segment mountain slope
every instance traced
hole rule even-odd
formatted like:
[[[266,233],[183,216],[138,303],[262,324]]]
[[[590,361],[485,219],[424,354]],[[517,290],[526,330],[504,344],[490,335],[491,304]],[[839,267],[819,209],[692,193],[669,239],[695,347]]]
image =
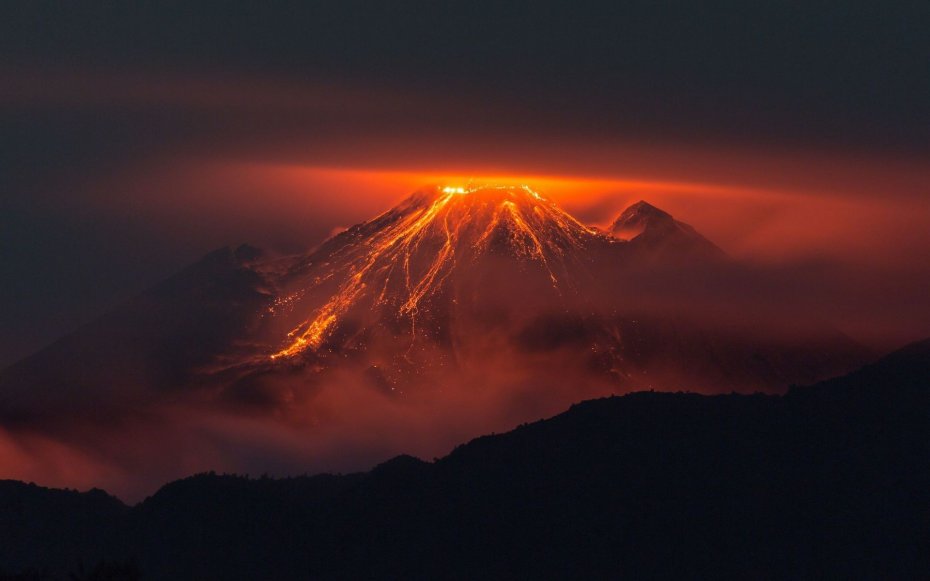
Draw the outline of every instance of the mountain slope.
[[[137,404],[181,388],[190,382],[198,367],[211,363],[216,355],[229,349],[237,339],[249,336],[255,317],[270,301],[263,279],[251,266],[262,257],[260,250],[244,245],[236,249],[224,248],[216,251],[141,295],[43,349],[0,372],[0,417],[11,423],[37,414],[68,415],[91,406],[101,417],[130,403]]]
[[[432,464],[401,456],[365,474],[275,480],[203,475],[172,483],[144,502],[123,513],[101,502],[99,523],[81,517],[84,499],[69,493],[70,506],[49,509],[34,499],[52,493],[22,486],[0,485],[0,504],[28,506],[37,525],[25,537],[8,511],[0,512],[0,562],[15,570],[42,563],[59,572],[75,565],[68,538],[80,534],[92,559],[136,560],[147,578],[355,578],[462,579],[466,578],[697,577],[706,578],[913,577],[925,571],[923,538],[930,498],[930,444],[925,437],[930,421],[930,340],[898,352],[861,371],[782,396],[752,396],[643,393],[584,402],[551,419],[526,425],[506,434],[478,438]],[[19,534],[16,546],[5,542]]]

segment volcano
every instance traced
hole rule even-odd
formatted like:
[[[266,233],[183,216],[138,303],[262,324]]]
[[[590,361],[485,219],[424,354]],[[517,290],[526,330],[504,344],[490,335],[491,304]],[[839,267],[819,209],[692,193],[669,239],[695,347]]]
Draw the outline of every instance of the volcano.
[[[851,369],[863,361],[865,351],[829,327],[800,323],[785,340],[757,331],[749,313],[742,313],[743,329],[689,312],[687,295],[676,295],[675,304],[655,305],[653,286],[669,277],[732,277],[738,266],[695,229],[642,200],[623,211],[607,232],[585,225],[528,186],[435,187],[416,192],[385,213],[343,231],[304,255],[272,257],[250,246],[217,251],[162,284],[0,374],[0,413],[8,416],[141,403],[164,396],[196,392],[221,402],[256,401],[285,406],[337,369],[361,373],[373,387],[396,394],[439,386],[465,370],[502,369],[525,380],[560,373],[611,389],[777,390],[792,383],[812,381]],[[300,376],[281,394],[276,378]]]
[[[164,282],[0,373],[0,447],[5,431],[35,450],[46,450],[50,473],[62,473],[62,447],[104,463],[115,480],[108,487],[132,495],[197,468],[281,472],[358,469],[401,452],[433,456],[468,438],[550,415],[582,399],[646,389],[702,393],[778,391],[855,369],[869,354],[826,323],[755,311],[758,300],[742,307],[739,294],[762,287],[750,271],[683,222],[642,201],[622,212],[610,231],[587,226],[528,186],[439,186],[418,191],[382,214],[339,233],[305,254],[277,257],[250,246],[219,249]],[[707,300],[726,289],[723,300]]]
[[[590,230],[529,187],[488,187],[474,188],[441,188],[416,194],[397,207],[371,221],[349,229],[303,261],[282,280],[283,301],[299,313],[313,313],[287,334],[293,340],[271,357],[288,357],[338,342],[340,347],[363,340],[358,337],[387,329],[395,337],[401,333],[413,348],[420,337],[449,345],[453,339],[452,319],[462,319],[451,311],[467,311],[492,296],[517,295],[530,302],[550,302],[568,294],[577,295],[588,281],[585,270],[594,246],[609,244],[611,240]],[[346,319],[362,330],[349,338],[337,332]],[[335,292],[315,292],[319,281],[338,280]],[[320,307],[311,301],[321,295],[331,295]]]

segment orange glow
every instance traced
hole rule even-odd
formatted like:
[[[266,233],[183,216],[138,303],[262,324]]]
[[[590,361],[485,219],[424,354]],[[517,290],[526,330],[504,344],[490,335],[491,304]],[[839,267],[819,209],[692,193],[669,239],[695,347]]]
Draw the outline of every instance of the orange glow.
[[[395,170],[353,169],[281,164],[250,164],[252,171],[276,175],[284,179],[298,180],[307,183],[350,183],[358,185],[378,185],[382,188],[408,193],[427,184],[445,184],[442,189],[445,193],[466,193],[474,190],[482,184],[492,184],[497,186],[520,187],[529,184],[540,191],[563,196],[589,196],[609,191],[640,192],[664,192],[729,195],[736,196],[749,194],[767,196],[782,195],[787,192],[768,189],[700,182],[673,181],[643,178],[592,177],[527,173],[518,175],[511,175],[490,173],[468,174],[463,179],[462,174]]]

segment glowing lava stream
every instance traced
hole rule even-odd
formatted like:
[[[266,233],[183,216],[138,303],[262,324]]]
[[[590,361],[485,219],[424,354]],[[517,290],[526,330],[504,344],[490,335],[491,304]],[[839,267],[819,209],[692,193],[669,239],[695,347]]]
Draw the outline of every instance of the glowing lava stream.
[[[374,305],[388,305],[387,295],[392,272],[401,267],[406,298],[398,308],[398,315],[409,316],[415,329],[417,311],[422,301],[438,289],[453,270],[456,258],[456,248],[463,240],[476,252],[487,248],[499,227],[506,227],[509,241],[521,257],[537,261],[543,265],[555,290],[559,292],[559,278],[550,266],[550,258],[564,254],[567,246],[579,247],[587,237],[595,236],[594,232],[525,185],[518,187],[508,186],[452,187],[437,188],[433,198],[416,204],[413,210],[361,243],[371,248],[348,265],[351,275],[314,316],[288,333],[292,343],[272,355],[272,359],[294,356],[309,348],[318,349],[339,320],[374,283],[383,284]],[[411,259],[423,241],[434,236],[442,245],[429,259],[429,266],[416,280],[411,271]],[[469,199],[481,192],[490,192],[494,197],[490,218],[478,218],[477,214],[487,211],[487,200]],[[389,212],[375,218],[373,222],[387,216]]]

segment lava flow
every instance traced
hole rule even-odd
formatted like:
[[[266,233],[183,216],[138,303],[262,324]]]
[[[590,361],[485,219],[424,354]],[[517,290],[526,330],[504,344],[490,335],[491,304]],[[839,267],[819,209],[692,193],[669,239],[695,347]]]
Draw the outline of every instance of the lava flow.
[[[398,207],[341,234],[331,241],[339,244],[328,260],[328,264],[336,264],[348,274],[345,280],[315,313],[289,333],[290,343],[271,356],[274,360],[320,347],[348,311],[365,303],[372,309],[388,309],[394,317],[407,319],[414,334],[421,311],[429,308],[425,303],[444,292],[444,286],[463,261],[474,263],[478,257],[488,254],[506,254],[524,263],[530,262],[542,267],[553,290],[560,294],[565,284],[565,255],[571,249],[579,250],[600,236],[527,186],[486,186],[440,187],[414,194]]]

